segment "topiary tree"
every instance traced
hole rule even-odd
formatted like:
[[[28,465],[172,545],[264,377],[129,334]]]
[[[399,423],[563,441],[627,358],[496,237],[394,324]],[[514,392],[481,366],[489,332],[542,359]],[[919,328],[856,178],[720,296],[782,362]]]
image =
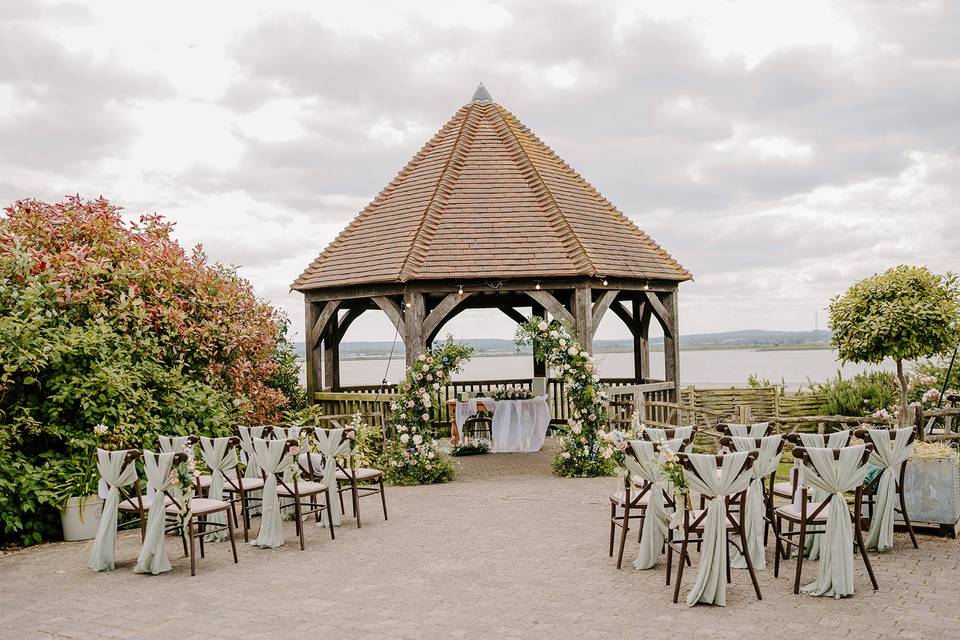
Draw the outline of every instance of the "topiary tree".
[[[888,357],[895,361],[900,389],[900,412],[902,425],[907,421],[907,383],[902,362],[938,355],[954,347],[960,339],[960,283],[954,274],[939,276],[922,267],[901,265],[856,283],[845,293],[832,299],[829,310],[833,342],[842,361],[877,363]]]

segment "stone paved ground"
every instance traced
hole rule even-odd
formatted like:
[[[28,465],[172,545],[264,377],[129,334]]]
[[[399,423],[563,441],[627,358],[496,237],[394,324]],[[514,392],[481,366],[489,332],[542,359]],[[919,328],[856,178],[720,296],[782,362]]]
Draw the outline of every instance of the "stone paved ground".
[[[368,500],[366,525],[358,531],[349,519],[331,542],[325,531],[311,526],[305,553],[298,550],[288,524],[288,545],[275,551],[242,547],[238,566],[228,562],[228,546],[212,544],[196,578],[190,578],[188,560],[175,558],[173,572],[160,576],[140,576],[130,572],[139,544],[136,531],[120,534],[117,571],[95,575],[84,568],[90,543],[49,544],[0,558],[0,638],[22,639],[41,638],[483,638],[955,638],[960,636],[960,607],[957,603],[960,542],[923,535],[919,552],[899,538],[895,552],[874,558],[881,590],[874,594],[861,567],[857,568],[857,595],[841,601],[792,595],[790,578],[761,573],[762,603],[755,600],[745,573],[736,571],[725,608],[675,606],[663,581],[663,571],[616,570],[606,553],[606,497],[612,479],[563,480],[549,476],[549,452],[537,454],[501,454],[462,459],[461,479],[448,485],[388,489],[391,520],[385,523]],[[167,549],[176,557],[179,542],[171,538]]]

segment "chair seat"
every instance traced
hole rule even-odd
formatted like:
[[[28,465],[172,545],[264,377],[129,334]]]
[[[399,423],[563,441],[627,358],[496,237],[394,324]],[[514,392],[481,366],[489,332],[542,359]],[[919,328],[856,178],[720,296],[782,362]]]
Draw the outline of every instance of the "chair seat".
[[[230,503],[222,500],[215,500],[204,498],[193,498],[190,502],[190,510],[194,516],[201,516],[225,510],[230,507]],[[172,504],[168,504],[166,508],[167,513],[178,513],[178,508]]]
[[[801,522],[801,514],[798,508],[792,503],[775,508],[775,512],[779,515],[789,520],[797,522]],[[808,500],[807,509],[807,514],[806,523],[825,523],[827,518],[827,513],[828,509],[824,508],[815,518],[811,518],[809,514],[818,509],[820,505],[825,503],[815,503]]]
[[[631,506],[645,506],[649,504],[649,492],[648,492],[637,499],[637,493],[633,493],[631,496]],[[610,495],[610,501],[619,506],[624,506],[625,502],[625,491],[619,491]]]
[[[792,497],[793,493],[793,487],[792,483],[788,481],[789,482],[778,482],[773,485],[773,489],[774,495],[785,497]]]
[[[352,471],[349,469],[345,471],[338,469],[336,473],[336,480],[349,480],[351,471],[359,481],[377,479],[384,474],[381,470],[369,468],[359,468]]]
[[[239,479],[239,488],[242,488],[244,492],[261,489],[264,485],[264,480],[261,478],[247,478],[243,477]],[[224,483],[224,491],[233,493],[238,491],[233,485],[238,485],[237,478],[233,477]]]
[[[136,497],[120,501],[118,507],[121,512],[132,512],[136,513],[141,510]],[[153,497],[142,496],[141,499],[143,511],[149,510],[150,506],[152,505]],[[172,504],[172,499],[164,494],[165,502],[168,506]]]
[[[212,476],[208,475],[204,475],[197,478],[197,483],[200,488],[204,490],[209,488],[212,483]]]
[[[299,481],[296,488],[301,496],[314,494],[324,492],[327,487],[323,483],[310,481]],[[289,489],[278,483],[277,490],[278,496],[285,497],[290,497],[294,496],[293,485],[291,482]]]

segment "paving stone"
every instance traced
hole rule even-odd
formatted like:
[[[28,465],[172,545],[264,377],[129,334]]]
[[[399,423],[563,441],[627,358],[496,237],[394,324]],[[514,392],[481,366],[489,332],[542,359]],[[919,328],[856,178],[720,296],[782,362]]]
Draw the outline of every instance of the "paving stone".
[[[919,551],[898,533],[894,552],[872,556],[881,591],[874,593],[857,558],[855,597],[839,600],[792,595],[793,560],[786,563],[778,580],[769,569],[758,574],[764,599],[757,602],[745,572],[735,570],[726,608],[672,604],[672,589],[664,585],[664,565],[641,573],[629,564],[636,552],[636,537],[631,537],[622,572],[607,555],[608,502],[614,479],[560,479],[550,475],[550,450],[535,454],[492,454],[458,459],[459,479],[443,486],[387,488],[391,520],[384,522],[374,499],[364,501],[364,528],[360,530],[348,516],[332,542],[326,530],[308,523],[306,549],[300,552],[291,523],[286,523],[287,545],[272,551],[238,543],[239,564],[233,565],[227,543],[210,544],[194,578],[175,538],[167,539],[174,570],[158,577],[132,573],[140,541],[136,530],[119,534],[116,571],[96,574],[85,567],[92,542],[47,544],[0,558],[0,639],[45,638],[301,638],[552,638],[792,638],[953,638],[960,627],[960,608],[955,605],[955,587],[960,561],[958,542],[921,534]],[[817,563],[804,563],[805,580],[814,578]],[[692,583],[696,571],[686,571],[681,598]]]

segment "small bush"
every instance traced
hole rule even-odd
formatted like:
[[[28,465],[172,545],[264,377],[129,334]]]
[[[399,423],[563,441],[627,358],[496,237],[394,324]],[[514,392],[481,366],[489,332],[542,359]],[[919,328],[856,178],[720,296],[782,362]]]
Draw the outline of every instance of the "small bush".
[[[895,374],[887,371],[866,371],[845,380],[838,371],[836,379],[820,384],[812,384],[812,392],[825,398],[820,412],[827,415],[855,416],[859,417],[871,415],[877,411],[896,405],[898,401],[898,384]]]

